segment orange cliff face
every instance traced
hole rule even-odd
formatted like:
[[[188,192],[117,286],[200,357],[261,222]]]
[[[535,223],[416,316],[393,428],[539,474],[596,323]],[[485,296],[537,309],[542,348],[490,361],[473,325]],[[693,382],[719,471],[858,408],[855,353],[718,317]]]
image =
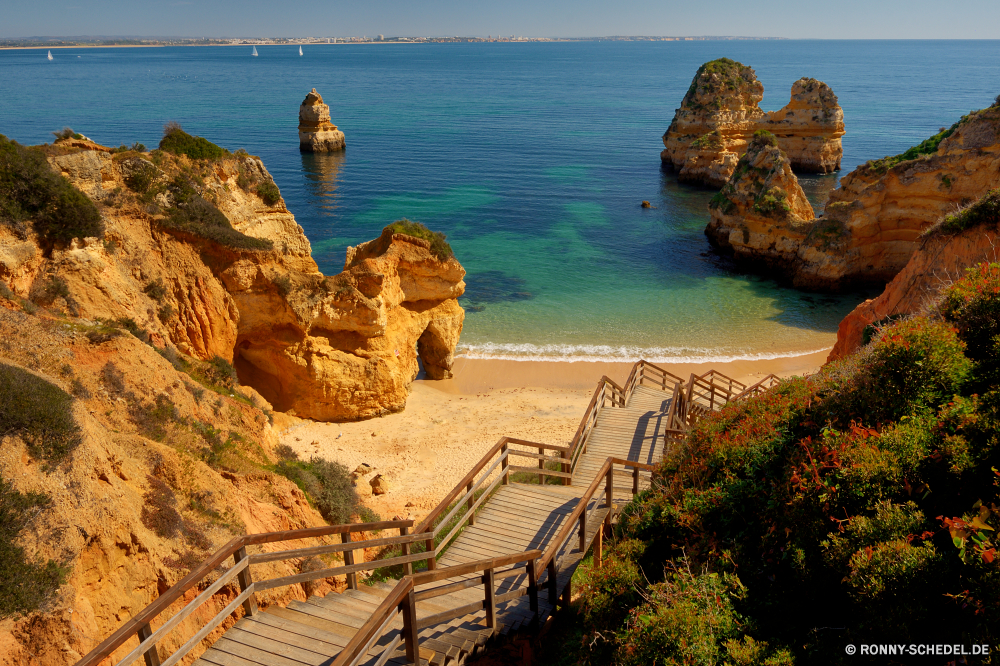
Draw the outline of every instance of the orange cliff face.
[[[920,238],[906,265],[888,284],[879,296],[859,304],[839,325],[837,341],[827,362],[848,356],[862,346],[865,340],[865,331],[870,325],[896,317],[926,312],[934,308],[941,290],[963,275],[964,270],[981,262],[997,262],[1000,245],[1000,219],[996,211],[1000,210],[1000,190],[993,190],[975,204],[944,220],[941,225]]]
[[[740,159],[732,176],[710,205],[711,220],[705,232],[712,244],[735,255],[737,260],[767,267],[772,271],[787,272],[797,261],[799,248],[812,227],[813,211],[792,170],[789,158],[779,147],[774,136],[765,132],[758,132],[751,141],[745,154]]]
[[[276,409],[319,420],[356,420],[402,410],[420,358],[431,378],[447,378],[465,314],[455,299],[464,292],[464,268],[452,257],[435,257],[424,240],[392,233],[359,247],[340,275],[324,276],[313,261],[309,242],[280,197],[260,159],[239,154],[212,161],[194,161],[159,151],[153,164],[152,155],[55,146],[49,148],[49,162],[98,205],[106,227],[105,240],[87,239],[43,250],[37,237],[19,237],[0,225],[0,280],[20,296],[52,301],[55,306],[82,318],[132,319],[160,346],[169,345],[198,360],[220,356],[236,365],[242,382],[259,390]],[[232,230],[202,229],[177,214],[194,191],[202,207],[216,208]],[[65,294],[45,295],[53,279],[65,284]],[[129,188],[137,183],[150,183],[141,196]]]
[[[805,214],[795,223],[761,225],[752,212],[740,207],[725,215],[715,208],[713,218],[706,231],[711,241],[751,267],[776,269],[797,288],[833,292],[858,284],[885,284],[901,271],[919,245],[921,234],[950,211],[979,198],[1000,184],[1000,105],[967,115],[956,125],[902,155],[869,162],[843,178],[839,188],[831,193],[823,215],[804,225],[813,216]],[[730,230],[753,227],[753,243],[728,242]]]
[[[843,113],[832,90],[826,84],[814,79],[803,78],[793,84],[790,104],[778,111],[766,113],[759,108],[764,86],[757,80],[754,70],[737,62],[725,58],[707,63],[700,68],[663,138],[664,148],[660,159],[672,165],[681,181],[721,187],[735,171],[736,165],[756,130],[764,129],[773,133],[795,169],[802,171],[826,173],[839,169],[842,152],[841,139],[844,133]]]

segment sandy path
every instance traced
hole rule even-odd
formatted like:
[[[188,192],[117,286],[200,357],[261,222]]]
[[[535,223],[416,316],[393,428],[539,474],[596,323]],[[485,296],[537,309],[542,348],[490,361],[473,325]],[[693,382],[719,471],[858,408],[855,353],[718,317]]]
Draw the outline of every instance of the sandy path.
[[[365,504],[386,519],[398,516],[421,520],[502,435],[550,444],[567,445],[576,431],[599,378],[605,374],[621,384],[626,380],[631,364],[493,361],[457,359],[454,379],[443,381],[415,381],[404,413],[355,423],[321,423],[275,414],[281,442],[290,446],[305,460],[314,455],[341,462],[351,470],[366,462],[376,470],[358,482],[358,490]],[[814,373],[825,360],[826,352],[807,356],[761,361],[747,361],[710,365],[662,365],[682,378],[714,368],[749,385],[772,371],[780,376]],[[368,481],[379,472],[390,482],[390,493],[373,497]]]

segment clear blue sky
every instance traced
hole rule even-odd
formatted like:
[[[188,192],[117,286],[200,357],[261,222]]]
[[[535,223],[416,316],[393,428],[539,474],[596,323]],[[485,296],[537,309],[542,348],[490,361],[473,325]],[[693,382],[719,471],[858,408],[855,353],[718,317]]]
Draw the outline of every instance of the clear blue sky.
[[[0,0],[0,37],[107,35],[169,36],[284,36],[289,37],[375,35],[398,36],[485,35],[566,36],[637,35],[725,35],[844,39],[961,38],[1000,39],[1000,0],[964,0],[960,4],[943,0],[842,0],[838,2],[805,0],[487,0]]]

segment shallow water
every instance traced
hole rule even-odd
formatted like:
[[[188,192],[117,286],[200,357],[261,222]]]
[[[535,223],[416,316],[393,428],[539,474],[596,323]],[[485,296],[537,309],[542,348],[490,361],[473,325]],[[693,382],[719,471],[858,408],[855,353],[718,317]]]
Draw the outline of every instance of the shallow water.
[[[740,274],[711,253],[703,232],[712,191],[681,185],[659,166],[660,139],[700,63],[725,55],[753,66],[765,87],[764,109],[783,107],[793,80],[805,75],[829,82],[846,111],[844,174],[866,159],[902,152],[974,108],[988,106],[1000,90],[1000,42],[721,41],[680,43],[572,43],[306,46],[301,59],[295,46],[259,47],[257,59],[244,47],[109,49],[58,49],[49,63],[43,50],[0,51],[0,132],[23,143],[50,141],[52,131],[68,125],[107,146],[140,141],[153,148],[169,119],[230,149],[241,147],[261,156],[312,243],[315,257],[324,273],[341,271],[346,247],[375,237],[384,225],[404,215],[445,233],[469,274],[461,352],[471,356],[618,360],[758,357],[803,352],[828,346],[839,321],[864,295],[823,296],[800,293],[763,278]],[[334,120],[347,135],[344,155],[300,155],[297,148],[297,107],[312,86],[323,94]],[[802,178],[807,194],[819,206],[838,176]]]

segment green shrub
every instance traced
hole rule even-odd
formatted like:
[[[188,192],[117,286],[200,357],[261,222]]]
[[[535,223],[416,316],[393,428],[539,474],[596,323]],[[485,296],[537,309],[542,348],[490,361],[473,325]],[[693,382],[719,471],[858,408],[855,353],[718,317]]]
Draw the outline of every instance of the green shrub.
[[[862,355],[853,360],[857,368],[839,382],[836,393],[828,399],[827,412],[836,422],[845,425],[853,418],[862,418],[866,424],[876,425],[893,421],[927,407],[936,408],[956,395],[971,375],[972,363],[964,354],[965,345],[951,326],[922,317],[914,317],[883,330]]]
[[[278,203],[281,199],[281,197],[279,189],[275,183],[269,181],[259,184],[256,189],[258,195],[266,205],[270,206]]]
[[[0,478],[0,619],[26,614],[40,610],[65,580],[68,570],[51,560],[44,563],[29,560],[23,548],[16,543],[22,532],[29,527],[37,515],[51,505],[51,499],[46,495],[39,493],[21,493],[14,488],[11,481]]]
[[[108,361],[102,368],[101,373],[102,382],[108,390],[118,393],[123,393],[126,389],[124,374],[112,361]]]
[[[916,159],[921,156],[936,153],[942,141],[952,135],[960,123],[956,123],[949,128],[942,130],[938,133],[898,155],[885,157],[877,160],[871,160],[866,163],[867,167],[877,174],[883,174],[893,167],[905,161]]]
[[[942,304],[942,315],[957,327],[961,338],[967,346],[969,356],[976,361],[984,361],[995,357],[997,336],[1000,335],[1000,263],[982,263],[966,270],[965,276],[953,284],[945,291]]]
[[[350,479],[349,471],[343,464],[314,456],[309,462],[286,460],[279,462],[274,468],[276,472],[290,479],[305,493],[327,521],[332,524],[342,524],[350,522],[351,516],[358,511],[360,501]]]
[[[23,237],[28,220],[32,222],[34,230],[48,243],[62,242],[67,243],[76,238],[104,236],[104,225],[97,207],[65,178],[51,170],[43,152],[35,148],[26,148],[0,135],[0,224],[4,224]]]
[[[224,387],[231,388],[239,384],[237,373],[235,368],[229,361],[217,355],[208,362],[208,378],[215,383]]]
[[[0,363],[0,436],[8,435],[19,436],[25,441],[32,454],[54,463],[62,459],[80,444],[82,438],[81,431],[73,416],[73,398],[59,387],[15,366]]]
[[[184,176],[180,175],[175,178],[170,187],[174,204],[168,211],[167,218],[158,222],[163,226],[185,232],[214,241],[224,246],[236,249],[260,251],[270,249],[274,246],[270,240],[254,238],[235,230],[226,216],[216,207],[197,193],[191,181]]]
[[[1000,225],[1000,187],[990,191],[977,201],[965,207],[953,214],[945,216],[940,222],[927,230],[923,235],[929,235],[938,231],[948,233],[957,233],[976,226],[987,225],[995,226]]]
[[[389,230],[393,233],[406,234],[430,242],[430,252],[443,261],[455,255],[446,240],[446,234],[429,230],[424,224],[403,218],[389,225],[382,231]]]
[[[130,171],[124,180],[126,186],[135,193],[142,195],[147,195],[152,189],[159,177],[159,171],[154,165],[143,160],[136,159],[133,163]]]
[[[61,130],[52,132],[52,133],[56,138],[58,140],[75,139],[79,140],[84,138],[81,134],[77,133],[69,127],[65,127]]]
[[[147,283],[143,290],[149,297],[158,302],[162,301],[168,293],[167,289],[162,280],[158,280]]]
[[[625,665],[645,666],[651,664],[676,665],[721,663],[725,654],[724,642],[742,637],[743,629],[742,618],[737,614],[733,605],[733,598],[742,596],[744,590],[738,578],[732,575],[709,573],[694,575],[683,565],[673,567],[666,580],[652,585],[645,594],[647,601],[634,609],[617,637],[619,642],[616,662]]]
[[[754,210],[765,216],[778,219],[784,219],[791,211],[791,207],[788,203],[786,194],[780,187],[773,187],[762,193],[756,198],[754,205]]]
[[[160,321],[165,324],[174,316],[175,310],[172,305],[168,303],[163,305],[157,309],[157,316]]]
[[[758,148],[766,146],[777,147],[778,145],[777,139],[774,134],[767,130],[761,129],[754,132],[750,145]]]
[[[641,601],[641,590],[645,585],[645,579],[639,567],[638,560],[646,549],[646,543],[635,539],[620,539],[609,542],[601,568],[592,565],[581,568],[574,577],[582,608],[582,615],[588,623],[597,627],[617,626],[625,618],[630,608]]]
[[[226,156],[230,152],[201,137],[193,136],[184,131],[178,123],[168,123],[164,128],[164,135],[159,144],[159,149],[178,155],[185,155],[191,159],[206,159],[215,160]]]
[[[176,407],[167,395],[159,394],[152,405],[141,404],[133,395],[133,400],[130,404],[130,416],[141,434],[156,441],[162,441],[166,438],[168,425],[179,421],[180,417]]]

